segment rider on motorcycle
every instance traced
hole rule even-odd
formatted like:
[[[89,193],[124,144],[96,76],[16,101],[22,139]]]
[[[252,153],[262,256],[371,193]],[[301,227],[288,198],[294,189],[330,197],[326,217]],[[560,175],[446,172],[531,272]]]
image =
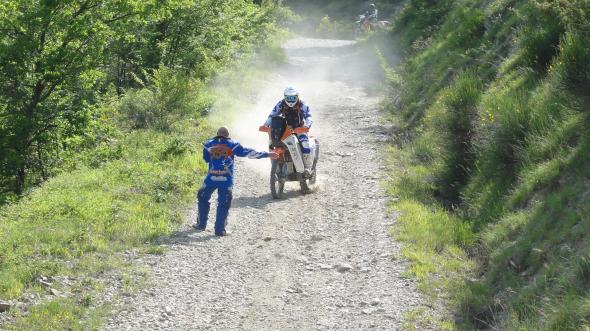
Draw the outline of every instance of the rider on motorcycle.
[[[271,112],[264,125],[265,127],[270,127],[272,122],[272,118],[276,116],[282,116],[286,119],[287,125],[294,129],[300,127],[311,128],[313,121],[311,116],[309,107],[301,100],[300,101],[298,91],[292,87],[287,87],[284,91],[284,98],[278,102]],[[298,139],[301,144],[303,154],[304,174],[307,177],[311,176],[314,159],[314,153],[311,152],[314,148],[313,141],[311,141],[306,133],[298,134]]]
[[[369,8],[365,14],[365,22],[372,23],[374,23],[378,21],[378,11],[375,5],[376,4],[371,4],[370,3]]]

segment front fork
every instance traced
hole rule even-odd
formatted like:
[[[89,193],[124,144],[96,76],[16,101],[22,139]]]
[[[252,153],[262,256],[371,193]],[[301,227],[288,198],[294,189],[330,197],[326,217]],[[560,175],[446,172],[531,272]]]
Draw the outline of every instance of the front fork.
[[[281,167],[281,173],[279,177],[279,180],[285,181],[289,171],[288,167],[288,163],[286,162],[284,162]]]
[[[285,183],[290,174],[289,171],[289,164],[290,163],[285,160],[281,160],[278,165],[276,174],[277,178],[280,182]]]

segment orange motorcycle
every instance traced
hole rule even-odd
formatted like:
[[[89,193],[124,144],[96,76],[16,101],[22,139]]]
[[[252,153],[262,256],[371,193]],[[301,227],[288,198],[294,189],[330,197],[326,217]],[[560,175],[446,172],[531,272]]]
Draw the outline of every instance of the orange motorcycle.
[[[358,20],[355,23],[354,34],[353,32],[354,36],[355,39],[361,37],[364,33],[364,35],[368,34],[373,31],[373,26],[369,19],[368,21],[366,18],[366,15],[360,15]]]
[[[294,129],[287,125],[284,117],[280,116],[272,117],[271,127],[261,126],[259,131],[268,133],[270,142],[269,149],[278,155],[277,160],[271,160],[271,165],[270,187],[273,198],[278,199],[283,197],[285,184],[287,182],[299,182],[302,193],[306,194],[310,192],[310,185],[315,184],[317,176],[316,164],[319,158],[319,144],[318,140],[310,136],[309,139],[311,152],[314,157],[311,173],[307,176],[304,175],[304,168],[302,148],[297,136],[303,133],[307,133],[310,129],[301,127]]]

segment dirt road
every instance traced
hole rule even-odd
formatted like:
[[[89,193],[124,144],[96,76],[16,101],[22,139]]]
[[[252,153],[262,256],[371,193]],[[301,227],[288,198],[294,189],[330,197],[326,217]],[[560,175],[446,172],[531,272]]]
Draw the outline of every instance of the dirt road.
[[[337,330],[398,329],[406,312],[419,305],[421,301],[413,280],[401,277],[406,267],[403,261],[394,260],[400,247],[387,233],[394,220],[386,217],[386,198],[380,183],[385,173],[382,158],[389,129],[381,125],[376,97],[367,96],[361,87],[362,67],[351,66],[357,61],[350,41],[295,39],[285,45],[290,61],[262,91],[248,113],[230,128],[234,137],[246,145],[264,149],[267,139],[256,131],[280,96],[285,85],[298,86],[304,100],[310,105],[315,123],[313,129],[321,144],[321,159],[319,163],[319,182],[314,193],[301,196],[296,185],[287,185],[286,199],[272,200],[269,188],[269,160],[238,161],[233,204],[228,222],[229,237],[214,238],[211,228],[201,234],[187,228],[170,239],[168,253],[143,260],[152,271],[152,284],[135,297],[125,299],[127,305],[105,325],[105,330],[305,330],[328,329]]]

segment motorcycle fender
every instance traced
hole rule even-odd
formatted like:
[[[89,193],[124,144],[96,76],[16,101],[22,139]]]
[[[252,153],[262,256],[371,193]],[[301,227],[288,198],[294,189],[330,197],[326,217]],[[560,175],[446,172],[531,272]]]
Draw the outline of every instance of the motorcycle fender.
[[[282,141],[287,147],[290,153],[295,169],[299,173],[304,173],[304,165],[303,161],[302,154],[297,137],[295,135],[291,135]]]

